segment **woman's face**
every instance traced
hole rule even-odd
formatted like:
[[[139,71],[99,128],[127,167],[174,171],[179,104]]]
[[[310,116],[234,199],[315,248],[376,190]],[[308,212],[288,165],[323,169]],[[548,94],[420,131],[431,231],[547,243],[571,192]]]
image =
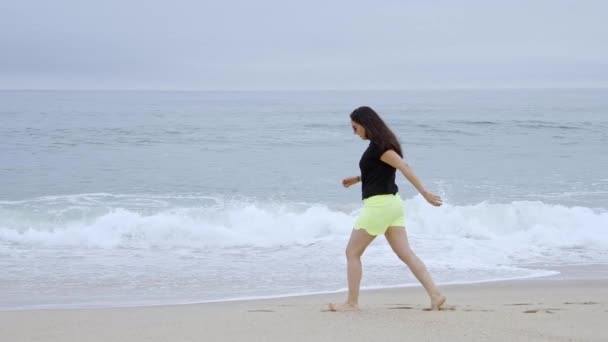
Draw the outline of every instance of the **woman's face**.
[[[351,124],[355,135],[356,134],[359,135],[361,139],[366,140],[366,137],[365,128],[361,125],[351,120]]]

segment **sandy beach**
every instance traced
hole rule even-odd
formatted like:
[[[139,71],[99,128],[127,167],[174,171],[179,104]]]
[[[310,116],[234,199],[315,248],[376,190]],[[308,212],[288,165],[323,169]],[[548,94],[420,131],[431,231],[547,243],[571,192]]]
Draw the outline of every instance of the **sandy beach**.
[[[558,276],[549,278],[462,285],[442,286],[449,300],[443,311],[437,312],[426,311],[428,303],[421,287],[363,291],[361,312],[337,313],[325,311],[325,303],[343,300],[343,293],[271,299],[186,305],[120,308],[35,310],[6,311],[0,312],[0,335],[3,341],[263,341],[468,341],[552,341],[608,341],[608,279],[568,279]]]

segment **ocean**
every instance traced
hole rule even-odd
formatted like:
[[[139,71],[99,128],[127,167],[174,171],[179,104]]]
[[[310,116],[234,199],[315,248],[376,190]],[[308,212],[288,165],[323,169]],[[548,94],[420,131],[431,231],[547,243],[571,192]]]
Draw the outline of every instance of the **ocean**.
[[[359,174],[358,161],[368,144],[353,134],[348,114],[358,106],[369,105],[379,112],[401,141],[405,158],[428,189],[443,196],[444,206],[437,208],[427,204],[401,174],[396,178],[404,202],[409,242],[439,284],[465,283],[555,275],[554,266],[608,264],[608,89],[472,89],[468,90],[212,92],[111,91],[0,91],[0,309],[121,306],[190,303],[342,291],[346,288],[345,246],[361,204],[360,185],[343,189],[341,179]],[[418,286],[418,282],[379,236],[363,255],[363,288]]]

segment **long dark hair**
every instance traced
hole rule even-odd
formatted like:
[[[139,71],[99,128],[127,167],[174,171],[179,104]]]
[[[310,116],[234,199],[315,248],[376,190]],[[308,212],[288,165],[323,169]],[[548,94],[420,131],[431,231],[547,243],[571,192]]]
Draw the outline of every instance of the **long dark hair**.
[[[350,115],[351,120],[361,125],[365,128],[366,138],[378,146],[384,151],[392,149],[403,158],[401,146],[398,140],[394,134],[377,113],[371,108],[367,106],[363,106],[354,110]]]

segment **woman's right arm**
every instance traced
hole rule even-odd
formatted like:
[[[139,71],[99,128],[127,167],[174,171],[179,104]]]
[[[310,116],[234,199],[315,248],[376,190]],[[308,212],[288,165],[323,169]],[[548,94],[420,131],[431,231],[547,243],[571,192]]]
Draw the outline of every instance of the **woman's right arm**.
[[[349,177],[342,180],[342,185],[347,188],[361,181],[361,177],[359,176],[355,176],[353,177]]]

